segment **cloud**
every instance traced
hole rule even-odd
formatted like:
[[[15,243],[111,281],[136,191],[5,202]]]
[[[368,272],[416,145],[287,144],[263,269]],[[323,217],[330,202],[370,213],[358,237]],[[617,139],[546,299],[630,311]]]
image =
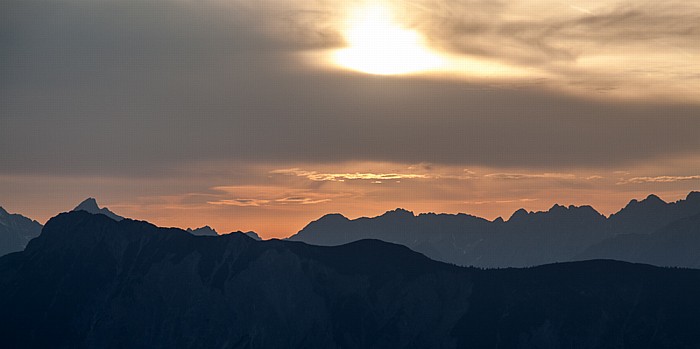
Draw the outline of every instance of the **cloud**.
[[[474,205],[497,204],[518,203],[525,203],[537,201],[540,199],[532,198],[523,198],[523,199],[501,200],[497,200],[475,201],[466,201],[464,202],[465,204]]]
[[[510,173],[492,173],[483,176],[489,178],[500,180],[514,180],[537,179],[547,179],[570,180],[577,179],[577,176],[573,174],[559,173],[552,173],[532,174]]]
[[[635,177],[621,180],[618,184],[631,184],[654,183],[671,183],[685,181],[689,181],[700,180],[700,175],[692,175],[690,176],[666,176],[644,177]]]
[[[206,203],[213,205],[239,206],[240,207],[257,207],[269,204],[271,202],[270,200],[254,199],[224,199],[220,200],[214,201],[209,201]]]
[[[543,172],[565,172],[572,168],[608,168],[654,162],[667,157],[700,155],[698,103],[668,98],[646,98],[642,101],[601,100],[569,95],[560,85],[584,88],[619,87],[614,91],[630,91],[620,79],[646,90],[697,96],[698,66],[697,9],[691,2],[672,1],[660,3],[623,1],[585,4],[594,16],[569,9],[576,2],[446,1],[396,2],[407,25],[426,34],[432,45],[455,54],[544,71],[551,77],[515,80],[484,77],[476,79],[437,76],[376,78],[313,64],[324,59],[320,51],[342,45],[337,28],[344,7],[358,2],[277,0],[200,2],[128,0],[89,1],[77,0],[3,0],[3,33],[0,48],[7,58],[2,63],[0,85],[0,174],[100,175],[125,177],[155,177],[204,163],[275,164],[275,168],[357,161],[444,165],[474,168],[525,168]],[[350,170],[346,172],[319,171],[302,177],[318,181],[424,179],[430,172],[371,172]],[[663,84],[638,83],[639,76],[652,76]]]
[[[250,207],[271,207],[285,205],[312,205],[326,203],[335,199],[352,197],[354,195],[339,191],[328,191],[300,188],[296,188],[288,184],[286,185],[251,185],[221,186],[210,188],[219,194],[210,195],[217,198],[206,202],[211,205]],[[239,196],[245,198],[231,198],[231,196]]]
[[[289,175],[299,177],[303,177],[312,181],[325,182],[323,181],[340,182],[358,180],[367,181],[371,181],[372,183],[379,184],[383,181],[399,181],[405,179],[434,180],[442,179],[463,180],[467,180],[476,178],[474,172],[467,170],[462,171],[462,173],[455,173],[452,171],[437,172],[432,166],[423,165],[420,169],[425,173],[400,173],[396,172],[386,173],[361,172],[347,173],[326,173],[314,171],[308,171],[297,168],[281,169],[270,171],[271,174],[284,175]],[[407,170],[418,170],[417,166],[409,166]]]
[[[289,169],[274,170],[269,173],[276,174],[291,175],[306,178],[313,181],[333,181],[360,180],[376,181],[387,180],[416,179],[424,179],[431,178],[431,176],[423,174],[410,174],[388,173],[319,173],[315,171],[305,171],[297,168]]]
[[[332,200],[330,199],[314,199],[306,197],[288,197],[286,198],[276,199],[275,202],[283,204],[297,204],[306,205],[322,203],[327,202]]]

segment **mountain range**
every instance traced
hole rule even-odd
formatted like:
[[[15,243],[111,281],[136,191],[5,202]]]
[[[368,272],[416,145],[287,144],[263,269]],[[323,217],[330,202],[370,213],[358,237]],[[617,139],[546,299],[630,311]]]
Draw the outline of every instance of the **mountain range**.
[[[398,209],[373,218],[350,219],[338,214],[329,214],[309,224],[289,239],[316,245],[334,246],[364,239],[376,239],[404,245],[433,259],[465,266],[494,267],[520,267],[593,258],[607,258],[620,260],[645,262],[663,266],[678,266],[700,268],[700,260],[684,256],[700,250],[700,235],[693,233],[700,230],[700,221],[690,218],[700,214],[700,192],[690,192],[685,199],[668,204],[653,194],[640,201],[632,200],[625,208],[607,218],[589,206],[554,206],[546,212],[529,212],[523,209],[516,211],[508,220],[498,219],[492,221],[465,214],[440,214],[428,213],[416,215],[409,211]]]
[[[43,226],[38,222],[19,214],[10,214],[0,206],[0,256],[10,253],[24,250],[30,240],[40,235]],[[106,207],[100,207],[95,198],[87,198],[70,211],[84,211],[93,214],[101,214],[116,221],[120,221],[126,218],[114,213]],[[191,234],[201,236],[218,236],[219,232],[208,226],[204,226],[196,229],[187,228],[186,231]],[[263,240],[254,232],[251,231],[247,232],[235,232],[244,234],[256,240]]]
[[[516,211],[508,220],[498,219],[492,221],[465,214],[441,214],[427,213],[416,215],[406,210],[398,209],[373,218],[349,219],[339,214],[329,214],[311,223],[288,239],[315,245],[334,246],[364,239],[375,239],[404,245],[433,259],[463,266],[494,267],[521,267],[561,262],[603,258],[665,266],[700,268],[700,259],[695,257],[695,251],[700,250],[700,222],[700,192],[690,192],[684,200],[668,203],[653,194],[641,201],[633,200],[618,212],[607,218],[589,206],[567,206],[555,205],[546,212],[529,212],[523,209]],[[22,250],[30,239],[39,235],[41,224],[16,214],[11,216],[4,209],[0,214],[0,255]],[[88,198],[72,210],[104,215],[116,221],[125,219],[106,208],[100,208],[94,198]],[[208,226],[186,230],[193,235],[219,236],[217,231]],[[259,236],[253,232],[245,232],[250,237],[260,241]]]
[[[564,263],[521,269],[486,270],[456,266],[434,261],[403,246],[375,240],[363,240],[336,247],[314,246],[299,242],[278,240],[256,241],[241,233],[218,236],[195,236],[177,228],[159,228],[149,223],[125,219],[118,222],[103,215],[79,211],[60,214],[48,221],[40,236],[30,241],[25,251],[0,257],[0,339],[6,348],[466,348],[695,348],[700,347],[700,297],[700,270],[662,268],[605,260]]]
[[[208,226],[204,226],[196,229],[187,228],[186,231],[191,234],[197,236],[219,236],[220,234],[214,229]],[[258,241],[262,240],[258,234],[252,231],[244,232],[238,231],[234,233],[244,234],[253,239]]]
[[[19,214],[9,214],[4,208],[0,207],[0,256],[10,253],[23,250],[30,240],[40,235],[43,226],[38,222],[30,219]]]

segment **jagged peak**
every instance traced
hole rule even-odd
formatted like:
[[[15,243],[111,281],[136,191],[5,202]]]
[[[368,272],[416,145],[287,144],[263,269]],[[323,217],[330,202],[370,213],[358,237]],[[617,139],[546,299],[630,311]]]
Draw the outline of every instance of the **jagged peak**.
[[[503,223],[505,222],[503,218],[499,216],[500,217],[498,217],[491,222],[494,223],[499,223],[497,224]]]
[[[574,205],[565,206],[557,204],[554,204],[547,212],[551,213],[552,212],[558,212],[579,213],[583,212],[603,216],[596,209],[589,205],[576,206]]]
[[[107,208],[106,207],[100,208],[98,204],[96,199],[92,197],[89,197],[76,206],[72,211],[84,211],[93,214],[102,214],[114,220],[119,221],[125,218],[114,213]]]
[[[89,212],[91,212],[91,210],[99,210],[100,208],[97,203],[96,199],[92,197],[90,197],[84,200],[74,208],[74,211],[83,210]]]
[[[204,226],[199,228],[191,229],[193,228],[187,228],[186,231],[194,235],[205,236],[218,236],[219,234],[216,230],[207,225]]]
[[[626,209],[638,206],[652,206],[650,205],[657,206],[664,205],[667,203],[661,199],[661,198],[654,194],[649,194],[646,198],[642,200],[633,199],[620,211],[624,211]]]
[[[411,211],[401,208],[397,208],[397,209],[385,212],[382,216],[383,217],[397,217],[395,216],[401,217],[406,216],[415,217],[414,213]]]
[[[560,205],[555,203],[548,211],[548,212],[565,211],[570,209],[571,207],[572,209],[571,205],[568,209],[566,206]]]

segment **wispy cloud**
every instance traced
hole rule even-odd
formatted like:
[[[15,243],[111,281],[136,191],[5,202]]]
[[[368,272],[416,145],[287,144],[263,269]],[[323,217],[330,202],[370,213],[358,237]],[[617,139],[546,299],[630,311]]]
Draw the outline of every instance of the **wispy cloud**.
[[[347,172],[311,171],[298,168],[280,169],[269,171],[270,174],[302,177],[315,182],[334,182],[357,181],[368,181],[375,184],[380,184],[386,181],[392,181],[399,182],[402,180],[469,180],[478,178],[476,172],[466,169],[456,169],[436,168],[430,165],[424,164],[412,165],[405,168],[405,173],[399,170],[381,171]]]
[[[616,184],[631,184],[654,183],[670,183],[683,181],[687,181],[700,180],[700,175],[691,175],[689,176],[666,176],[644,177],[635,177],[627,179],[624,179]]]
[[[269,204],[272,201],[261,199],[242,199],[225,199],[213,201],[209,201],[206,203],[213,205],[235,206],[242,207],[258,207]]]
[[[473,205],[496,204],[519,203],[533,202],[539,200],[535,198],[524,198],[522,199],[501,200],[497,200],[475,201],[467,201],[463,202],[466,204]]]
[[[511,173],[492,173],[484,176],[484,177],[489,178],[500,180],[514,180],[537,179],[549,179],[572,180],[577,179],[576,175],[572,174],[562,173],[551,173],[533,174]]]
[[[358,172],[352,173],[320,173],[316,171],[307,171],[296,168],[286,169],[274,170],[269,173],[273,174],[290,175],[300,177],[304,177],[313,181],[333,181],[342,182],[348,180],[362,180],[377,181],[390,180],[413,179],[424,179],[433,178],[434,176],[423,174],[412,174],[390,173],[362,173]]]
[[[288,197],[286,198],[276,199],[275,202],[281,204],[297,204],[306,205],[317,204],[331,201],[331,199],[315,199],[307,197]]]
[[[266,207],[284,205],[310,205],[326,203],[338,198],[350,197],[350,194],[342,192],[328,192],[306,189],[302,189],[270,185],[266,186],[244,185],[242,186],[219,186],[210,189],[221,193],[216,195],[217,199],[206,201],[211,205],[247,207]]]

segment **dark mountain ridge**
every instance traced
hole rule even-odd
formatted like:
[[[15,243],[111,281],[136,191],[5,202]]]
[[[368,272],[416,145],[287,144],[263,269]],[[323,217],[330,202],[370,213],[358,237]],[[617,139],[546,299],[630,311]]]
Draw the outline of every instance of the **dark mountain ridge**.
[[[403,246],[375,240],[364,240],[337,247],[314,246],[292,241],[256,241],[242,234],[196,237],[182,230],[158,228],[148,223],[129,220],[116,221],[81,211],[62,214],[48,221],[41,236],[31,241],[25,251],[0,257],[0,337],[5,348],[167,348],[269,348],[292,347],[319,348],[574,348],[694,348],[700,345],[700,322],[694,321],[700,308],[700,271],[662,268],[604,260],[550,265],[525,269],[484,270],[459,267],[434,261]]]
[[[528,266],[575,260],[588,249],[618,236],[633,233],[642,236],[652,234],[674,222],[700,213],[700,192],[690,192],[686,199],[667,204],[654,194],[641,201],[633,200],[624,208],[609,217],[605,217],[590,206],[567,206],[555,205],[546,212],[529,212],[523,209],[518,210],[506,221],[499,219],[492,221],[464,214],[453,215],[428,213],[416,215],[406,210],[398,209],[373,218],[360,218],[352,220],[338,214],[327,215],[311,223],[289,239],[319,245],[331,246],[371,238],[405,245],[434,259],[457,264],[490,267]],[[625,260],[622,249],[619,254],[609,253],[604,256],[609,258]],[[689,266],[700,268],[700,263]]]

